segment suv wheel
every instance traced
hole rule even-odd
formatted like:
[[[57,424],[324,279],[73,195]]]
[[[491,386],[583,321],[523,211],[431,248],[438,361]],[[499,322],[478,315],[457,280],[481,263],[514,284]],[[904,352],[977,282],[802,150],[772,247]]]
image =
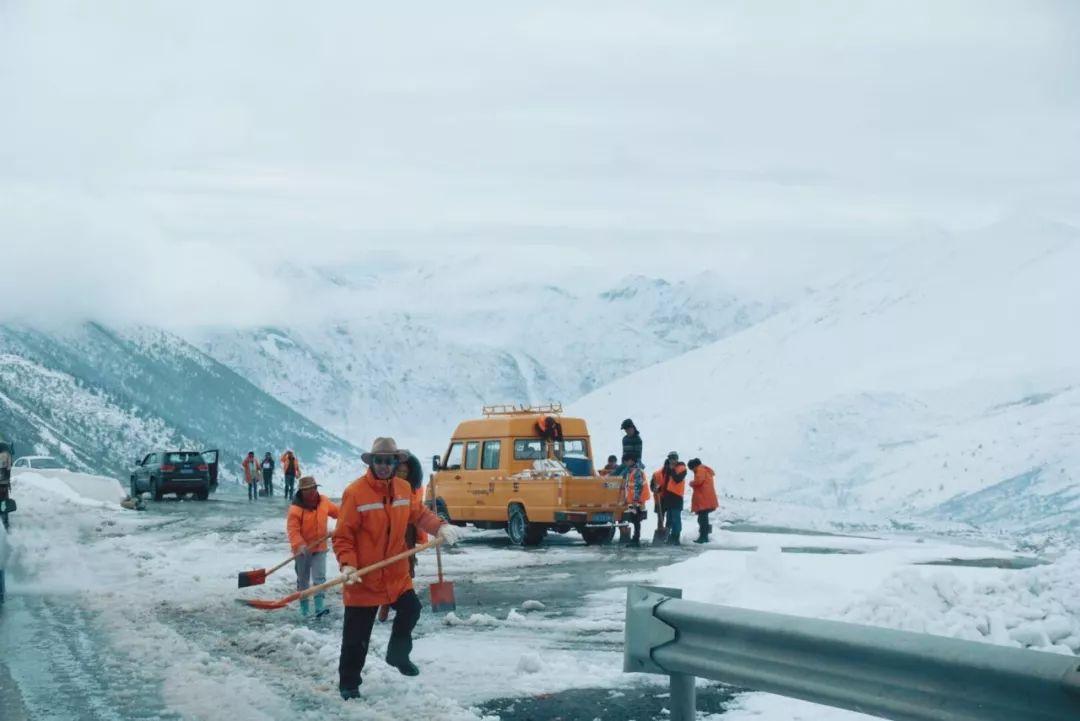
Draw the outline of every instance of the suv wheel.
[[[133,475],[130,479],[130,495],[133,500],[137,500],[140,495],[135,477]]]
[[[518,503],[510,507],[507,528],[507,532],[512,544],[519,546],[534,546],[540,544],[548,531],[544,525],[529,522],[524,508]]]
[[[210,491],[209,486],[205,486],[203,490],[196,492],[195,497],[198,501],[207,501],[209,496]]]
[[[159,491],[157,479],[151,477],[149,485],[151,496],[155,502],[163,500],[163,494]]]

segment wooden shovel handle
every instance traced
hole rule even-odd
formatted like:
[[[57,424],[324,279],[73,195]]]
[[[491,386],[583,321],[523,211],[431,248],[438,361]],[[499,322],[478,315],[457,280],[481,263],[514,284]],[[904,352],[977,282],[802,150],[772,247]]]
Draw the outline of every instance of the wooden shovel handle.
[[[344,583],[351,578],[355,579],[414,555],[424,550],[441,545],[444,539],[436,537],[428,542],[370,565],[357,570],[350,575],[343,574],[337,578],[307,589],[292,596],[290,600],[300,600],[311,596]]]
[[[289,563],[295,560],[305,552],[301,551],[276,565],[266,571],[266,575],[269,575],[280,569]],[[312,546],[316,546],[326,541],[331,537],[332,533],[329,532],[310,545]]]
[[[430,479],[430,484],[433,500],[433,511],[438,517],[438,499],[436,483],[436,476],[434,473]],[[438,582],[443,583],[443,574],[440,549],[436,547],[437,572]]]

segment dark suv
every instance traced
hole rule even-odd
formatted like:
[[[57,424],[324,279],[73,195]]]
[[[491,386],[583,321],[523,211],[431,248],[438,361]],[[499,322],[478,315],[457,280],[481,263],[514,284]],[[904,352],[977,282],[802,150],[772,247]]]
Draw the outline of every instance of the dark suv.
[[[137,499],[142,492],[149,492],[154,501],[160,501],[165,493],[175,493],[179,499],[191,492],[197,500],[206,501],[211,491],[217,488],[218,450],[202,451],[159,451],[148,453],[141,461],[137,461],[130,475],[131,496]]]

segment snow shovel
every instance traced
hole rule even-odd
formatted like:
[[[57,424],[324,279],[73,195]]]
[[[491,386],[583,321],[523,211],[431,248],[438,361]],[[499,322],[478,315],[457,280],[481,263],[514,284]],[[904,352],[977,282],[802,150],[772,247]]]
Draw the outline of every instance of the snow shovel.
[[[254,585],[260,585],[265,583],[266,577],[298,558],[303,552],[303,551],[294,555],[269,569],[257,569],[245,572],[239,572],[238,577],[238,588],[242,588]],[[327,540],[332,534],[328,533],[311,545],[316,546]]]
[[[669,534],[667,529],[664,524],[665,518],[665,512],[661,509],[657,511],[657,525],[653,535],[653,543],[660,542],[667,540]]]
[[[264,610],[274,610],[286,607],[294,601],[305,599],[346,582],[350,577],[343,574],[337,578],[301,591],[295,592],[276,600],[250,599],[237,599],[237,603]],[[425,550],[443,543],[442,538],[435,538],[428,542],[378,562],[357,570],[351,574],[352,578],[358,578],[371,572],[390,565]]]
[[[456,609],[456,605],[453,582],[444,582],[441,558],[441,550],[436,546],[437,572],[438,582],[429,585],[429,590],[432,612],[448,612]],[[438,500],[434,474],[430,483],[432,496],[436,514],[438,513]]]

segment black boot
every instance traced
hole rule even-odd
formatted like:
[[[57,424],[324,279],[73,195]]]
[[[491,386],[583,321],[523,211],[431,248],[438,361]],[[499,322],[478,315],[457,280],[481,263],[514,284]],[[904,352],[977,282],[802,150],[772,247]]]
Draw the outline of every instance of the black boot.
[[[339,686],[339,692],[343,700],[347,700],[359,698],[360,696],[359,688],[347,688]]]
[[[388,664],[397,668],[402,675],[411,676],[417,676],[420,672],[417,666],[410,661],[409,657],[412,647],[412,642],[411,638],[405,637],[397,637],[391,636],[387,648],[386,660]]]

